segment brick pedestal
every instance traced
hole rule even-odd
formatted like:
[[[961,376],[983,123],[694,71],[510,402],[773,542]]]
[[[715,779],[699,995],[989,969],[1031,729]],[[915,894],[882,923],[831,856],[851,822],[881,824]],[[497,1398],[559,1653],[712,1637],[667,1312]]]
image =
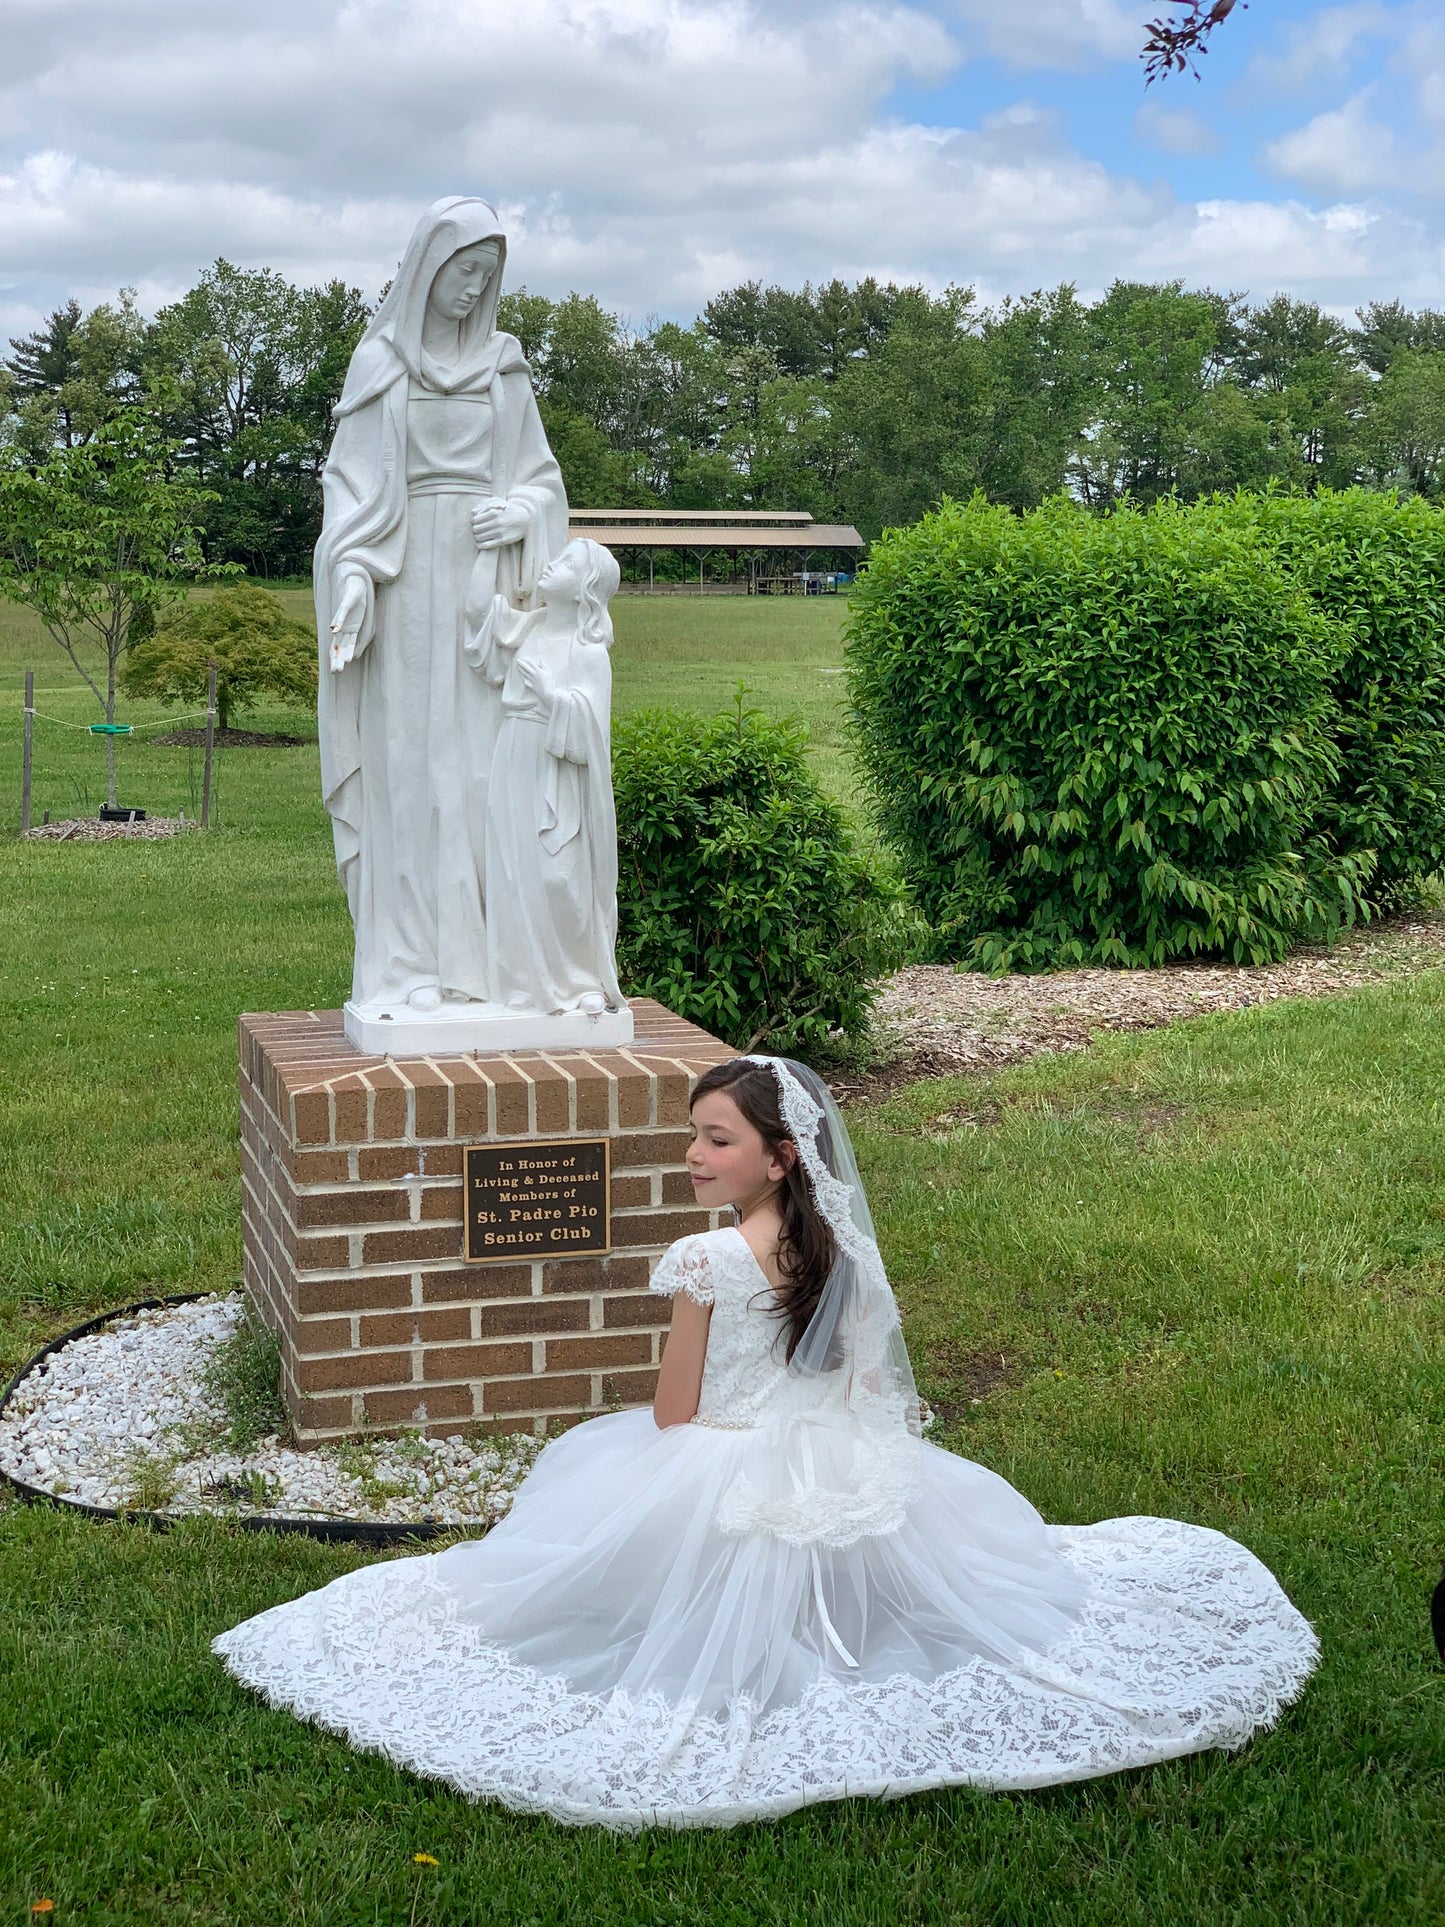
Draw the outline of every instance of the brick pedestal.
[[[645,1289],[655,1260],[674,1239],[718,1222],[694,1203],[685,1168],[689,1092],[701,1071],[733,1054],[728,1047],[653,1002],[637,1000],[635,1042],[623,1049],[399,1060],[363,1055],[345,1038],[340,1011],[244,1015],[239,1026],[244,1279],[248,1294],[281,1344],[284,1395],[299,1440],[407,1429],[527,1431],[651,1399],[669,1307]],[[611,1253],[471,1265],[463,1263],[463,1147],[471,1143],[608,1137],[612,1169]]]

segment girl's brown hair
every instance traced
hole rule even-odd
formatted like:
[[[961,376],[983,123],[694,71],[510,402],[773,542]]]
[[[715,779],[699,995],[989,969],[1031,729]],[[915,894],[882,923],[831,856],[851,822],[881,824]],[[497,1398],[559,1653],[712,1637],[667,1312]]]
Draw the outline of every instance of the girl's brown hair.
[[[776,1155],[785,1143],[795,1151],[779,1190],[783,1223],[777,1259],[783,1283],[776,1295],[776,1308],[786,1334],[786,1356],[790,1361],[818,1305],[836,1255],[836,1240],[815,1201],[812,1185],[782,1116],[778,1081],[770,1068],[739,1057],[712,1068],[699,1079],[692,1095],[692,1103],[713,1092],[725,1092],[748,1123],[759,1132],[770,1152]],[[819,1123],[818,1148],[825,1164],[832,1168],[826,1118]]]

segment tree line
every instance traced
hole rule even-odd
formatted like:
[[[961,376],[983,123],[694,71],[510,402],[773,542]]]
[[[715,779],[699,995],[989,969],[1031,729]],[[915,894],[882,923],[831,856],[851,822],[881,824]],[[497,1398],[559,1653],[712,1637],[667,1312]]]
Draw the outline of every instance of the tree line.
[[[1375,301],[1347,324],[1311,302],[1280,294],[1262,303],[1177,283],[1117,282],[1091,303],[1068,285],[988,306],[969,288],[836,281],[798,289],[748,282],[717,295],[694,321],[634,324],[586,294],[553,301],[522,289],[504,295],[499,323],[521,339],[570,498],[578,506],[807,509],[819,520],[853,522],[870,542],[886,527],[910,524],[946,496],[987,498],[1022,512],[1063,491],[1095,509],[1274,484],[1300,493],[1359,484],[1437,499],[1445,488],[1445,313]],[[0,360],[0,431],[12,464],[85,443],[118,414],[142,412],[183,471],[210,493],[203,525],[207,557],[271,579],[306,573],[320,523],[320,475],[345,366],[371,311],[361,291],[337,281],[309,288],[219,259],[184,297],[148,319],[127,291],[87,312],[71,300]]]

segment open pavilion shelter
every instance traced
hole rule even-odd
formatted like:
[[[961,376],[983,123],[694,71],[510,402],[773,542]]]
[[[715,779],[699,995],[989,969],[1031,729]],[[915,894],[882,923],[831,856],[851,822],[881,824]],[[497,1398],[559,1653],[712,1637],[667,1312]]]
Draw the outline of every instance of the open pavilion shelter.
[[[634,593],[792,594],[834,592],[853,577],[864,542],[856,529],[848,525],[817,524],[808,512],[760,511],[719,512],[651,508],[571,510],[570,535],[588,537],[613,550],[622,572],[622,591]],[[682,558],[683,568],[667,567],[659,580],[658,557]]]

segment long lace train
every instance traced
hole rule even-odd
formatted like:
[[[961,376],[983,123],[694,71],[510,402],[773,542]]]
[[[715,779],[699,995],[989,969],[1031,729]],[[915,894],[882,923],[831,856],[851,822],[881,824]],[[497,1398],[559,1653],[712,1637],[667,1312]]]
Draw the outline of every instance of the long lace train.
[[[1205,1528],[1147,1517],[1052,1529],[1000,1478],[936,1448],[924,1447],[924,1488],[903,1529],[836,1552],[720,1532],[708,1503],[736,1477],[747,1437],[695,1428],[659,1435],[647,1413],[626,1413],[575,1429],[544,1453],[510,1517],[489,1536],[435,1556],[380,1562],[243,1623],[214,1642],[230,1670],[273,1702],[474,1797],[610,1827],[730,1825],[847,1795],[891,1796],[952,1783],[1013,1790],[1075,1780],[1244,1741],[1297,1696],[1316,1663],[1317,1640],[1265,1567],[1240,1544]]]

